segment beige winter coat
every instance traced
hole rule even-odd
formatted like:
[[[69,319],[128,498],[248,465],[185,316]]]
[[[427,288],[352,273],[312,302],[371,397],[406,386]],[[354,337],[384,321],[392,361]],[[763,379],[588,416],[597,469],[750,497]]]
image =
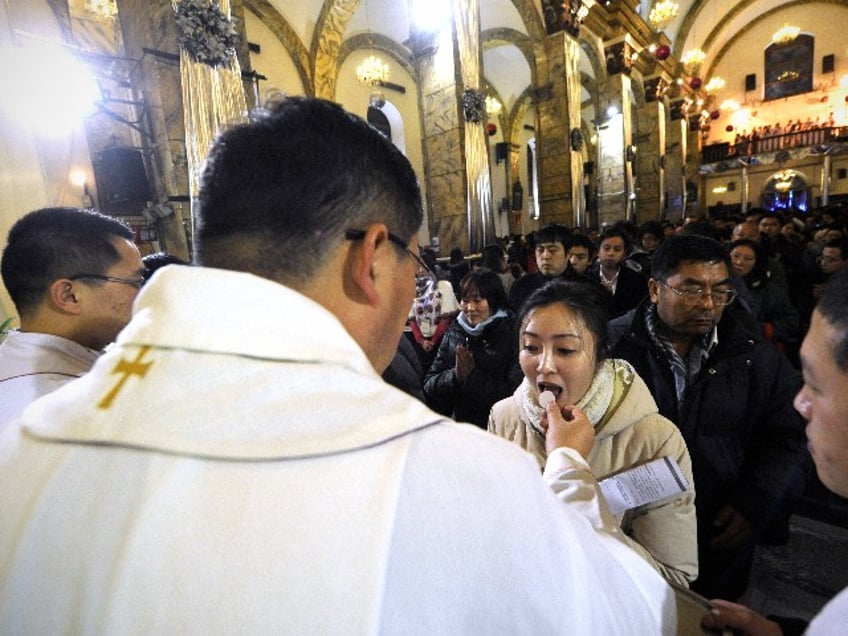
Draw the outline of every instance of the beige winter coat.
[[[685,586],[696,578],[698,573],[695,497],[690,456],[682,436],[674,424],[659,414],[655,402],[643,380],[633,372],[621,391],[617,391],[605,415],[596,422],[596,440],[587,460],[598,480],[664,456],[674,457],[689,482],[689,492],[670,502],[649,504],[626,512],[619,516],[621,526],[631,545],[660,571],[667,580]],[[534,429],[521,405],[521,387],[511,396],[493,405],[488,425],[488,431],[515,443],[532,454],[543,469],[547,455],[544,438]]]

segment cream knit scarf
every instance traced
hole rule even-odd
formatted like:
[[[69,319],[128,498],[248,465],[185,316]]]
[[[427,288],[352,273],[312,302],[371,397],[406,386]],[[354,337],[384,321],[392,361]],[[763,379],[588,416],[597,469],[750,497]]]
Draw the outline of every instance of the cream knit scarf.
[[[636,371],[628,362],[618,359],[606,359],[595,375],[591,385],[575,406],[584,411],[597,430],[611,416],[615,409],[610,407],[618,404],[632,382]],[[545,434],[539,423],[544,410],[539,404],[536,390],[526,376],[519,388],[522,418],[528,421],[534,430],[544,439]]]

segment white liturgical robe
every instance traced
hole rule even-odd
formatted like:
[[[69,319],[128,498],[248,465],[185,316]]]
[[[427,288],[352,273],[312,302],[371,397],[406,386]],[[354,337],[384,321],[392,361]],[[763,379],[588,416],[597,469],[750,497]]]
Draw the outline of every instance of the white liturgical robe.
[[[0,439],[0,633],[177,634],[433,634],[672,634],[675,630],[674,593],[642,558],[593,520],[558,499],[540,477],[535,461],[515,446],[473,427],[447,421],[414,399],[384,383],[336,317],[302,295],[270,281],[243,273],[188,267],[161,269],[139,295],[131,323],[86,376],[33,403]]]
[[[22,411],[26,406],[37,398],[52,391],[87,372],[101,354],[63,337],[41,333],[11,331],[0,345],[0,430]]]

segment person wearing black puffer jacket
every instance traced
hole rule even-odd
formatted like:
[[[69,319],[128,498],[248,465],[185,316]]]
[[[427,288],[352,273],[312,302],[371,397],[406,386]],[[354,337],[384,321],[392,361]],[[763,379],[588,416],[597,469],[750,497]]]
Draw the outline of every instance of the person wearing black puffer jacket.
[[[738,599],[746,589],[756,543],[777,543],[785,541],[792,503],[805,489],[810,463],[804,435],[804,422],[791,403],[803,383],[799,373],[773,344],[748,330],[727,310],[737,293],[732,289],[728,254],[716,240],[696,235],[683,235],[667,239],[654,253],[648,298],[633,310],[608,324],[611,356],[629,361],[647,384],[662,414],[679,427],[692,457],[698,525],[699,577],[690,587],[708,598]]]
[[[472,423],[486,430],[490,409],[494,403],[512,394],[523,378],[517,357],[517,342],[514,331],[514,316],[508,309],[505,291],[498,275],[489,269],[468,273],[460,283],[460,313],[442,340],[435,359],[425,378],[424,391],[426,403],[433,409],[458,421]]]

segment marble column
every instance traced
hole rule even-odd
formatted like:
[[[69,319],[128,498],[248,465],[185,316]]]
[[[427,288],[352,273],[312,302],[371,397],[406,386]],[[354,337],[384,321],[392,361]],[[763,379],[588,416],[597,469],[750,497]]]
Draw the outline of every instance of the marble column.
[[[485,109],[480,105],[483,97],[479,33],[479,0],[462,0],[454,5],[453,21],[434,34],[413,33],[410,39],[418,75],[426,197],[430,222],[430,236],[438,237],[441,255],[445,255],[455,246],[467,253],[479,251],[485,244],[494,240],[494,223],[488,145],[485,129]],[[454,27],[458,38],[453,40]]]
[[[537,85],[535,89],[537,118],[537,156],[539,180],[540,225],[562,223],[570,226],[584,222],[586,205],[583,186],[583,160],[581,150],[584,142],[580,131],[581,117],[580,97],[581,93],[579,65],[580,53],[578,41],[563,30],[547,37],[543,46],[536,51]]]
[[[682,100],[677,100],[670,105],[670,120],[667,128],[666,141],[666,197],[667,201],[665,217],[672,221],[682,219],[685,213],[686,205],[686,157],[688,144],[687,123],[685,116],[682,112],[683,105]]]
[[[661,218],[665,207],[665,187],[666,107],[662,97],[666,83],[662,77],[645,80],[646,103],[638,111],[634,136],[637,146],[634,177],[637,195],[636,204],[636,219],[640,223]]]
[[[633,171],[633,162],[627,159],[632,155],[631,77],[625,74],[619,74],[608,78],[601,92],[601,100],[604,112],[611,108],[617,109],[618,113],[606,119],[598,128],[598,226],[609,225],[619,220],[632,217]]]

